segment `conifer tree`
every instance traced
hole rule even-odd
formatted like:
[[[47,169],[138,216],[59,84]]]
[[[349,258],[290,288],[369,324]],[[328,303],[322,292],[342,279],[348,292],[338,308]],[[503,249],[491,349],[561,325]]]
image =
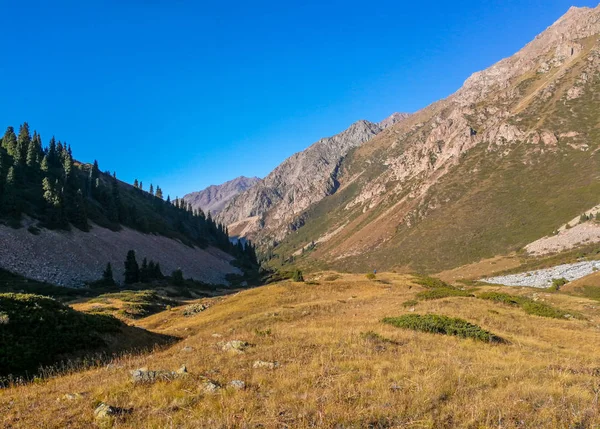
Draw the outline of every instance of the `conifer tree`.
[[[102,283],[105,285],[110,286],[115,285],[115,284],[112,267],[110,262],[108,262],[106,267],[102,275]]]
[[[144,258],[142,262],[141,268],[140,271],[140,281],[144,283],[148,282],[150,278],[148,265],[147,258]]]
[[[124,275],[126,284],[130,284],[137,283],[139,280],[140,273],[138,264],[136,260],[135,251],[133,250],[129,250],[126,257],[125,264],[124,262],[125,267],[125,271]]]
[[[20,213],[19,204],[17,199],[16,186],[16,172],[13,165],[8,170],[4,186],[2,202],[0,206],[0,210],[5,213],[15,218],[20,218]]]
[[[156,188],[156,197],[160,199],[163,199],[163,195],[162,190],[158,185]]]
[[[151,183],[149,190],[149,194],[153,196],[154,194],[154,189],[152,184]]]
[[[17,138],[17,148],[14,156],[16,164],[20,165],[24,165],[26,162],[28,148],[31,141],[31,137],[28,125],[26,121],[20,128],[18,137]]]
[[[99,161],[95,160],[94,161],[91,171],[91,177],[94,182],[99,176],[100,172],[98,162]]]
[[[6,130],[2,140],[2,147],[4,147],[10,156],[14,157],[15,155],[17,144],[17,138],[13,127],[9,126]]]
[[[139,188],[139,183],[137,179],[135,179],[133,185],[134,188],[137,189]]]

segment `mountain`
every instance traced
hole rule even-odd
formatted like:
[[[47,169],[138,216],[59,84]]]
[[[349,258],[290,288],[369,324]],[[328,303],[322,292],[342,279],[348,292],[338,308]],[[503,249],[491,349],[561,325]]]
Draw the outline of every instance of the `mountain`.
[[[44,148],[40,136],[35,132],[31,136],[28,124],[24,123],[16,134],[11,126],[7,128],[0,145],[0,235],[2,242],[0,249],[0,267],[40,281],[48,281],[59,285],[79,287],[99,279],[108,263],[112,265],[118,283],[123,277],[125,256],[130,249],[136,251],[141,264],[145,258],[160,264],[166,275],[180,268],[185,275],[207,283],[227,284],[226,274],[243,274],[239,269],[230,264],[234,259],[247,268],[256,264],[252,246],[240,248],[231,244],[224,227],[182,201],[172,202],[164,200],[160,187],[151,185],[146,192],[136,180],[133,186],[118,180],[115,173],[102,173],[97,163],[85,164],[73,159],[71,147],[52,138]]]
[[[298,228],[302,225],[294,222],[294,218],[313,204],[336,192],[339,186],[338,178],[339,168],[345,156],[353,149],[362,145],[391,125],[405,119],[407,114],[395,114],[378,124],[363,120],[356,122],[343,132],[331,137],[321,139],[303,151],[292,155],[276,168],[262,181],[251,188],[233,198],[218,216],[218,220],[229,226],[230,234],[253,237],[261,230],[263,235],[268,234],[277,239],[282,239],[290,231]]]
[[[220,185],[212,185],[201,191],[191,193],[184,196],[183,199],[187,202],[191,204],[194,209],[203,210],[206,214],[210,211],[212,215],[216,215],[237,195],[245,191],[261,181],[258,177],[250,178],[241,176]]]
[[[600,8],[573,8],[516,54],[483,71],[473,74],[456,93],[378,132],[335,165],[335,183],[314,200],[307,199],[298,209],[279,204],[285,211],[272,208],[255,212],[240,204],[248,194],[243,194],[229,207],[244,215],[279,220],[280,230],[259,229],[255,238],[275,256],[274,265],[293,259],[300,265],[358,271],[377,269],[437,271],[520,249],[599,203],[600,197],[600,117],[596,114],[600,109]],[[302,166],[302,171],[314,171],[321,163],[319,158]],[[289,224],[294,234],[282,233]],[[228,223],[238,218],[231,216],[222,218]],[[277,176],[278,168],[268,178]]]

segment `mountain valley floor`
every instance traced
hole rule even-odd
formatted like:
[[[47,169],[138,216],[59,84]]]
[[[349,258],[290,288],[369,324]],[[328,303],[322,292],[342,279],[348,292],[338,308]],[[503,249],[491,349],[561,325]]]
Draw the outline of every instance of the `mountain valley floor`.
[[[455,427],[478,428],[598,427],[600,423],[600,300],[559,292],[473,283],[449,285],[438,280],[391,273],[379,273],[373,280],[364,275],[324,272],[305,276],[306,282],[285,281],[213,299],[202,312],[186,314],[183,307],[175,307],[136,321],[134,325],[157,333],[179,337],[182,341],[150,353],[116,358],[110,364],[0,390],[0,425],[7,428],[119,427],[124,428],[224,428],[241,427],[432,428]],[[135,383],[130,372],[137,369],[162,371],[151,382]],[[503,341],[489,342],[469,338],[474,333],[491,333]],[[395,318],[392,324],[382,322],[384,318]],[[184,365],[183,375],[175,372]]]

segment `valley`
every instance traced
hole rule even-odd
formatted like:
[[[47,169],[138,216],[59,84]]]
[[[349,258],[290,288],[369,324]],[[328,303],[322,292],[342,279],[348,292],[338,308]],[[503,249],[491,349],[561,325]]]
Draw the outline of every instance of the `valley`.
[[[203,7],[193,25],[183,25],[185,14],[176,12],[169,32],[180,34],[161,59],[130,73],[137,78],[96,116],[120,122],[115,140],[99,142],[95,133],[75,134],[78,126],[50,116],[58,131],[81,137],[74,147],[54,137],[45,140],[28,122],[8,127],[0,140],[0,426],[4,428],[330,428],[334,429],[451,428],[600,428],[600,7],[573,7],[515,53],[470,76],[456,92],[411,113],[389,113],[389,98],[404,112],[398,95],[364,102],[358,95],[366,81],[388,82],[374,70],[385,59],[360,47],[358,27],[330,52],[305,56],[309,71],[290,57],[283,73],[267,68],[269,47],[290,36],[279,30],[244,52],[205,32],[220,29],[238,11],[232,6],[224,20]],[[324,96],[305,106],[282,103],[281,94],[301,104],[358,71],[333,54],[334,49],[360,55],[362,78],[347,81],[344,110]],[[146,53],[135,45],[111,72],[136,65]],[[176,74],[162,92],[141,84],[168,72]],[[165,6],[148,27],[157,38],[157,23],[168,22],[174,9]],[[141,130],[127,122],[145,107],[152,109]],[[346,120],[364,103],[372,113],[379,118]],[[95,152],[127,171],[101,171]],[[148,34],[136,42],[154,52],[164,46]],[[233,60],[228,66],[191,61],[195,56]],[[333,28],[330,22],[307,31],[294,27],[305,38]],[[337,57],[335,79],[321,76]],[[320,81],[309,84],[300,78],[316,70]],[[230,37],[239,46],[256,31]],[[160,180],[184,197],[173,197],[156,182]],[[31,109],[46,131],[49,119]],[[122,22],[148,25],[143,15]],[[133,101],[137,107],[126,112],[117,104]],[[254,86],[243,79],[259,70]],[[129,97],[139,83],[145,94]],[[210,25],[197,18],[210,15]],[[79,149],[87,162],[74,157]]]

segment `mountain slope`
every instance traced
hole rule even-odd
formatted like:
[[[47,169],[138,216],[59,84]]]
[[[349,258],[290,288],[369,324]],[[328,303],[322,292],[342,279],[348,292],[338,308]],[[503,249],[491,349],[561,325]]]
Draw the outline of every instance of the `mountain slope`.
[[[84,282],[99,280],[103,270],[109,262],[114,266],[118,283],[126,253],[130,250],[138,251],[139,263],[147,256],[170,270],[181,268],[186,276],[194,275],[197,280],[214,283],[226,283],[225,276],[231,273],[241,274],[229,262],[236,258],[244,265],[256,265],[252,245],[244,249],[231,244],[224,227],[182,201],[172,202],[163,200],[162,189],[151,185],[147,193],[136,183],[132,186],[118,180],[116,174],[102,173],[97,164],[82,164],[74,159],[70,146],[51,139],[47,147],[43,147],[41,138],[35,131],[32,137],[25,122],[16,134],[11,126],[7,128],[0,146],[0,266],[25,276],[68,286],[83,286]],[[159,253],[157,243],[166,251]]]
[[[339,165],[350,150],[363,144],[389,126],[406,118],[407,114],[395,114],[378,124],[362,120],[353,124],[346,130],[332,137],[321,139],[302,152],[297,153],[288,158],[274,170],[260,183],[234,198],[220,214],[218,219],[229,226],[230,234],[254,237],[259,230],[277,239],[283,238],[289,231],[301,226],[291,223],[293,218],[311,205],[336,191],[339,185],[338,180]]]
[[[400,268],[431,271],[444,269],[515,250],[543,236],[599,202],[600,125],[597,113],[600,109],[600,7],[573,9],[516,54],[469,78],[455,94],[428,107],[386,130],[351,153],[340,166],[338,191],[299,215],[303,227],[276,248],[281,260],[296,254],[303,263],[312,267],[321,265],[353,270]],[[302,249],[310,247],[312,251],[301,256]]]
[[[241,176],[220,185],[212,185],[201,191],[191,193],[184,196],[183,199],[187,202],[191,204],[194,209],[202,210],[206,213],[211,212],[212,215],[216,215],[237,195],[245,191],[261,181],[258,177],[250,178]]]

